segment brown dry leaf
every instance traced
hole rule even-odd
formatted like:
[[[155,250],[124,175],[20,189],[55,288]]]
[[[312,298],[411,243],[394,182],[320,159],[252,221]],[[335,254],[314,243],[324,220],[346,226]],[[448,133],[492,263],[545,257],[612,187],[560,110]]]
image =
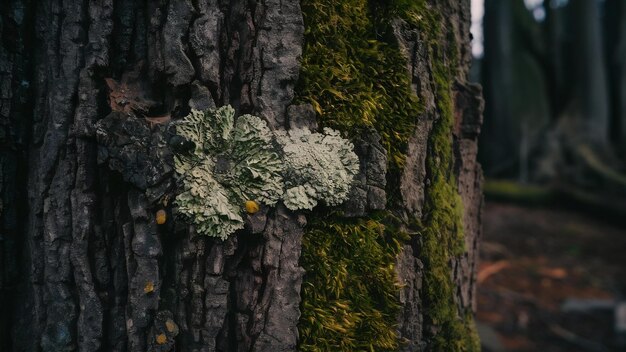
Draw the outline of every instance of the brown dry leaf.
[[[155,103],[146,97],[148,95],[140,78],[141,65],[140,65],[132,71],[127,72],[123,74],[119,82],[112,78],[105,78],[105,81],[109,89],[109,103],[112,110],[115,111],[127,113],[134,112],[140,112],[145,113],[148,109],[149,106]]]
[[[487,278],[506,268],[510,266],[509,262],[505,260],[501,260],[492,264],[486,265],[480,269],[477,275],[477,282],[480,283],[484,282]]]
[[[500,340],[502,344],[506,351],[517,350],[530,350],[534,349],[534,343],[530,339],[525,336],[517,334],[499,334]]]

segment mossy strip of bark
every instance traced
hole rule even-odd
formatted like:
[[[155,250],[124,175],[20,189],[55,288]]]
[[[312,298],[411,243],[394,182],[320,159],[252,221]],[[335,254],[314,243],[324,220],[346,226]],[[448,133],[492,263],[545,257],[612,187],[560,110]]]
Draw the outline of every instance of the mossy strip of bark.
[[[371,13],[375,6],[366,0],[333,1],[329,0],[303,0],[301,4],[305,22],[305,41],[300,78],[297,88],[296,101],[312,104],[317,113],[322,126],[333,128],[355,136],[371,126],[380,134],[390,160],[390,168],[401,168],[404,162],[406,145],[420,111],[420,105],[416,96],[412,95],[405,59],[394,44],[385,39],[385,35],[390,29],[380,25],[378,17]]]
[[[456,73],[457,53],[454,44],[442,47],[441,43],[455,39],[453,35],[446,35],[441,28],[444,24],[436,9],[427,6],[425,1],[396,0],[391,2],[355,0],[337,2],[328,0],[303,0],[302,5],[305,22],[305,44],[296,101],[310,103],[315,108],[321,124],[354,135],[367,128],[373,127],[380,133],[390,161],[390,174],[397,173],[403,168],[407,141],[423,108],[411,91],[405,59],[389,37],[389,24],[393,18],[403,18],[421,31],[430,47],[440,118],[435,121],[429,142],[427,195],[423,219],[414,219],[420,224],[423,245],[420,258],[425,262],[424,314],[428,325],[438,331],[430,337],[429,349],[437,351],[471,351],[480,349],[470,312],[460,312],[455,301],[455,286],[452,280],[450,260],[465,251],[462,227],[462,205],[453,171],[452,129],[454,121],[451,84]],[[397,337],[398,287],[393,271],[394,263],[402,237],[400,232],[386,228],[387,218],[371,217],[354,221],[331,217],[322,222],[311,223],[303,241],[302,265],[307,272],[303,284],[302,315],[299,326],[301,351],[387,351],[398,350],[400,346]]]
[[[358,219],[348,220],[332,216],[327,217],[326,220],[314,222],[303,238],[302,266],[307,270],[302,287],[302,314],[299,325],[300,339],[299,351],[397,351],[399,347],[396,324],[399,305],[397,294],[399,288],[393,264],[403,242],[407,239],[403,233],[390,225],[392,220],[383,218],[387,216],[384,212],[369,219]]]
[[[436,92],[436,104],[440,117],[434,122],[428,143],[429,151],[426,163],[428,178],[424,211],[424,217],[421,222],[422,250],[420,257],[425,264],[424,283],[426,335],[432,334],[427,350],[436,351],[480,351],[480,345],[471,312],[460,312],[455,299],[455,285],[452,280],[451,265],[452,258],[463,255],[465,251],[465,239],[463,231],[463,206],[453,170],[454,160],[452,131],[454,126],[454,109],[452,95],[452,84],[457,74],[458,60],[457,47],[453,33],[440,14],[423,0],[418,1],[396,0],[390,6],[396,14],[420,30],[428,44]]]
[[[390,28],[380,22],[373,12],[374,4],[365,0],[305,0],[301,2],[305,23],[305,41],[300,79],[297,89],[296,101],[311,104],[316,111],[321,125],[339,130],[351,136],[357,136],[363,131],[373,127],[380,135],[388,156],[390,172],[398,174],[404,163],[406,146],[420,111],[419,100],[412,94],[405,59],[386,34]],[[306,351],[397,351],[400,346],[397,330],[397,318],[400,306],[398,295],[399,289],[394,268],[396,258],[404,235],[393,224],[387,211],[356,220],[349,220],[317,213],[315,217],[327,220],[311,222],[304,237],[301,262],[306,271],[302,292],[302,315],[299,326],[300,338],[299,350]]]

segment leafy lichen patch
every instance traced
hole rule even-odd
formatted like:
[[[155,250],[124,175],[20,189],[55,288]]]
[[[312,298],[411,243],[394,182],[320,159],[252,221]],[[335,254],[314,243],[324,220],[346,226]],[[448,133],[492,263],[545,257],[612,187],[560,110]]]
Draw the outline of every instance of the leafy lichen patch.
[[[281,197],[283,190],[282,182],[283,163],[272,141],[272,133],[263,120],[256,116],[246,115],[241,116],[235,121],[235,112],[229,105],[216,110],[203,112],[194,110],[183,120],[176,124],[176,133],[195,146],[190,153],[178,153],[175,157],[175,168],[180,181],[182,190],[175,200],[179,212],[194,223],[198,234],[218,237],[224,239],[235,231],[244,227],[242,212],[246,201],[252,200],[268,205],[274,205]]]
[[[282,146],[285,165],[284,179],[286,191],[284,197],[284,202],[288,209],[311,209],[321,201],[330,206],[335,206],[341,204],[347,199],[353,179],[359,170],[359,161],[354,151],[354,146],[332,129],[325,128],[323,133],[313,133],[306,129],[295,129],[277,132],[276,136],[278,143]]]
[[[253,213],[259,210],[259,203],[270,206],[274,205],[284,196],[284,203],[290,210],[311,209],[320,202],[332,206],[340,204],[347,198],[353,178],[359,168],[358,159],[353,150],[353,145],[333,130],[325,128],[324,133],[313,133],[305,129],[296,129],[289,131],[272,132],[261,118],[250,115],[243,115],[235,119],[235,112],[229,105],[215,110],[203,111],[193,110],[186,118],[176,124],[176,132],[190,148],[186,151],[179,151],[175,157],[175,166],[181,190],[175,201],[179,212],[196,226],[196,233],[224,239],[234,232],[244,227],[243,212]]]

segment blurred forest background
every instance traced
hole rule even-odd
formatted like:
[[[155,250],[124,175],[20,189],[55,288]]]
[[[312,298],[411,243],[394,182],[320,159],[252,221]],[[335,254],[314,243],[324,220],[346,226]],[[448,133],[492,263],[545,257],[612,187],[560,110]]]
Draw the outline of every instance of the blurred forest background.
[[[626,80],[626,0],[473,0],[473,19],[474,51],[473,79],[483,85],[486,107],[479,156],[486,176],[485,193],[487,201],[484,219],[484,243],[479,274],[479,326],[486,351],[626,351],[626,305],[623,298],[626,293]]]

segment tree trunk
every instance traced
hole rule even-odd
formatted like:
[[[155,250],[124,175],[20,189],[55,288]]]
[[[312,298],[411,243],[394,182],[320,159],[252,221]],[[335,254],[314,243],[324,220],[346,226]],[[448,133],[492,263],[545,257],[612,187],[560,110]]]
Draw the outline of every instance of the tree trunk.
[[[296,126],[302,117],[315,115],[305,99],[295,104],[294,97],[307,85],[298,79],[308,57],[302,45],[315,45],[307,19],[317,1],[239,0],[82,1],[10,0],[2,3],[0,60],[1,176],[0,300],[0,351],[296,351],[304,339],[315,342],[322,337],[301,332],[309,295],[300,295],[304,275],[320,274],[301,259],[301,251],[313,251],[306,239],[315,221],[326,216],[327,210],[295,213],[280,205],[249,217],[247,227],[224,241],[194,234],[193,226],[175,218],[167,199],[177,194],[167,127],[148,118],[160,116],[183,117],[192,109],[205,109],[231,104],[239,114],[250,113],[263,117],[273,131]],[[469,1],[432,1],[422,3],[423,16],[432,20],[433,28],[422,28],[390,11],[390,22],[375,20],[376,12],[367,12],[368,18],[382,27],[393,21],[393,36],[373,38],[405,56],[408,72],[403,71],[423,109],[407,125],[411,133],[406,142],[387,143],[387,130],[372,131],[377,138],[358,138],[347,129],[342,131],[356,143],[362,170],[349,203],[357,205],[355,214],[344,208],[344,214],[365,219],[380,210],[400,218],[399,230],[411,235],[401,243],[394,268],[402,287],[390,287],[399,307],[392,330],[399,343],[390,348],[408,351],[437,350],[442,346],[457,346],[451,350],[477,349],[472,323],[481,205],[481,170],[475,160],[482,105],[480,89],[468,84],[470,23]],[[387,167],[385,151],[399,150],[405,160],[399,168]],[[128,116],[112,113],[109,105],[132,106],[146,104]],[[339,128],[326,121],[328,108],[322,103],[316,117],[321,125]],[[156,225],[154,212],[164,207],[169,217],[165,225]]]
[[[522,0],[508,1],[485,0],[485,44],[484,67],[482,80],[487,98],[485,113],[488,117],[485,121],[484,130],[481,139],[481,160],[484,164],[486,176],[495,177],[514,177],[524,182],[528,181],[529,173],[530,155],[543,144],[542,134],[551,122],[547,76],[543,60],[545,49],[539,26],[534,20]]]
[[[611,122],[609,128],[611,136],[619,155],[623,155],[626,150],[626,4],[616,0],[608,0],[605,6],[605,37],[606,59],[609,84],[611,115]]]
[[[591,0],[572,0],[568,10],[573,39],[569,51],[571,74],[568,82],[572,88],[567,107],[561,122],[565,129],[571,129],[570,134],[581,141],[600,147],[606,147],[609,134],[609,101],[606,70],[603,46],[601,21],[597,1]]]

